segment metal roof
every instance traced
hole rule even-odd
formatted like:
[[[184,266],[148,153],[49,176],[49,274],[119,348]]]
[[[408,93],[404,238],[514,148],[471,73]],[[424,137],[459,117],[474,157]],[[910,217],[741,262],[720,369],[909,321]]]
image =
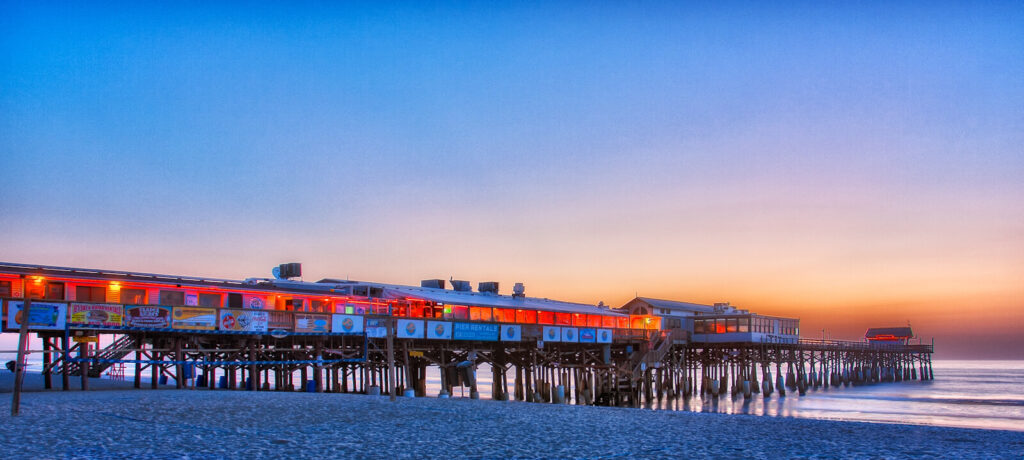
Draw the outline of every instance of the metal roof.
[[[592,305],[529,297],[517,297],[485,293],[447,290],[443,289],[390,285],[383,285],[385,297],[412,299],[419,299],[448,304],[500,308],[505,308],[552,311],[568,313],[597,314],[611,316],[629,316]]]
[[[716,309],[712,306],[693,303],[649,298],[641,297],[637,297],[635,298],[647,303],[656,308],[660,308],[674,310],[679,310],[706,313],[714,313]]]
[[[865,334],[865,338],[875,338],[881,336],[889,336],[899,338],[912,338],[914,335],[911,327],[906,326],[904,327],[869,328]]]

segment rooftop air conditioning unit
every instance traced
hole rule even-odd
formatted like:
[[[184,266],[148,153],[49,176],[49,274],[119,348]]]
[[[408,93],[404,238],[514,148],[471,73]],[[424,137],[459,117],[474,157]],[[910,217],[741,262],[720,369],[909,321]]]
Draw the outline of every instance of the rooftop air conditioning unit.
[[[301,263],[286,263],[280,265],[272,270],[273,275],[278,279],[287,279],[302,276]]]
[[[469,281],[463,280],[451,280],[452,286],[455,291],[462,292],[471,292],[471,285]]]
[[[427,280],[421,280],[421,287],[428,288],[445,289],[446,285],[445,280],[441,279],[431,279]]]
[[[478,291],[482,293],[487,293],[498,294],[499,288],[499,282],[480,282],[478,286]]]
[[[525,289],[524,284],[520,282],[521,283],[515,283],[514,287],[513,288],[513,297],[524,297],[525,295]]]

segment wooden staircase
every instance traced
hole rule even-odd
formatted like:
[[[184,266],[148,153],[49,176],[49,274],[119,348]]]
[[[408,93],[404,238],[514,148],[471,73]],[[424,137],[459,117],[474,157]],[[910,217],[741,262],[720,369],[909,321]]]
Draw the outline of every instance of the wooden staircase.
[[[100,360],[118,360],[123,358],[129,354],[136,346],[136,342],[134,338],[126,335],[122,335],[112,343],[94,355],[88,357]],[[101,376],[103,372],[116,363],[109,362],[90,362],[88,377],[97,378]],[[81,376],[81,363],[77,362],[67,363],[69,375]]]

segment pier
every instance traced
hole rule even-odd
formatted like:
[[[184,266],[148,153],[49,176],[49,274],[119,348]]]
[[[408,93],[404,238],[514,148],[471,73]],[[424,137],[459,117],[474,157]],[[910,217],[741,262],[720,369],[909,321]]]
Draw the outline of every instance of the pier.
[[[497,294],[497,282],[479,292],[438,288],[435,280],[418,287],[329,280],[312,283],[287,280],[219,280],[0,263],[0,292],[3,296],[5,334],[34,334],[42,341],[42,369],[45,387],[70,389],[70,379],[81,379],[81,389],[88,390],[88,379],[128,365],[135,388],[154,388],[172,382],[177,389],[319,392],[451,397],[460,386],[473,398],[479,397],[478,367],[489,367],[492,399],[534,402],[645,407],[667,399],[739,397],[799,396],[820,388],[932,379],[932,345],[907,342],[812,340],[799,338],[798,321],[757,315],[722,304],[689,316],[673,315],[668,309],[639,311],[637,305],[661,305],[645,298],[616,309],[524,297],[521,285],[511,297]],[[427,394],[428,374],[440,378],[439,393]]]

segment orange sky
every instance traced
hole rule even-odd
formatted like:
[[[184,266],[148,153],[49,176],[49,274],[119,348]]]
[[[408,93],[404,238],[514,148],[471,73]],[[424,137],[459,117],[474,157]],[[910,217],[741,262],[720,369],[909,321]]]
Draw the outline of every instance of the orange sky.
[[[240,9],[26,3],[6,9],[0,23],[0,261],[233,278],[269,275],[272,265],[302,261],[308,281],[331,276],[414,285],[424,278],[500,281],[504,293],[521,280],[530,295],[620,306],[635,294],[704,303],[725,302],[767,314],[799,316],[806,336],[857,339],[866,327],[912,324],[920,337],[936,339],[939,357],[1024,358],[1024,98],[1023,9],[1016,3],[864,4],[811,9],[800,5],[745,5],[744,12],[683,2],[586,5],[552,2],[541,5],[293,5]]]

